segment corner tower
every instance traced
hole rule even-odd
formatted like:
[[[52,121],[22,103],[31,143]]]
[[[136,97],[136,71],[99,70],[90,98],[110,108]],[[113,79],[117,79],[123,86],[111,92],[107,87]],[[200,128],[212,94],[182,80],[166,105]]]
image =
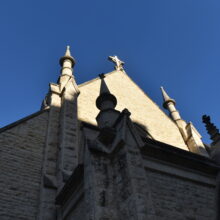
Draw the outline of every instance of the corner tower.
[[[56,212],[55,201],[56,196],[67,180],[76,166],[78,165],[78,129],[77,106],[77,99],[79,92],[73,73],[73,68],[75,64],[75,60],[71,55],[69,46],[68,45],[64,56],[60,58],[61,72],[57,84],[53,83],[49,83],[49,91],[43,103],[42,108],[49,108],[48,124],[45,147],[45,153],[43,165],[42,181],[40,201],[41,206],[40,207],[39,219],[55,219]]]

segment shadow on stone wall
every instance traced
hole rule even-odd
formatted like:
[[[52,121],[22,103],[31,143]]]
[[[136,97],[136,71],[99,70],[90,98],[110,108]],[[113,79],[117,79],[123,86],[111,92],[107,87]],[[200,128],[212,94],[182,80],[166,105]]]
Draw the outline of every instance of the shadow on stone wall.
[[[137,122],[133,122],[135,126],[135,127],[143,139],[145,139],[147,136],[147,138],[151,138],[151,139],[155,140],[151,134],[149,133],[149,129],[147,128],[148,127],[142,124]]]

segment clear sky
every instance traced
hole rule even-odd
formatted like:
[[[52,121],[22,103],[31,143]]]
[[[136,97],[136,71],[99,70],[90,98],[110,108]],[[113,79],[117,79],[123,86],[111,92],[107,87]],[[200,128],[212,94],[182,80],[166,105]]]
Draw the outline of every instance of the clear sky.
[[[76,60],[75,73],[76,80],[78,84],[94,78],[100,73],[112,71],[114,65],[107,60],[108,55],[118,55],[125,63],[125,69],[127,73],[158,105],[162,107],[162,99],[159,87],[163,85],[171,97],[175,99],[182,118],[188,122],[192,121],[203,137],[205,142],[209,142],[201,117],[204,113],[211,115],[213,121],[220,129],[220,103],[219,99],[220,71],[220,1],[214,0],[100,0],[82,0],[78,1],[66,0],[47,0],[41,1],[20,0],[18,1],[2,1],[0,7],[0,62],[1,84],[0,88],[1,102],[0,127],[4,126],[39,110],[41,102],[48,90],[48,83],[57,81],[60,69],[58,60],[64,53],[66,45],[70,45],[72,53]],[[150,117],[146,111],[146,117]]]

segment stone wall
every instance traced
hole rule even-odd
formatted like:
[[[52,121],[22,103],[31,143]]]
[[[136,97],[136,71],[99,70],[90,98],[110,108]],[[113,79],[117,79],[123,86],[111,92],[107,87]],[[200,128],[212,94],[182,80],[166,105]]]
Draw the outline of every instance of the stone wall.
[[[214,188],[207,185],[200,184],[173,176],[165,174],[153,172],[148,171],[148,175],[151,180],[151,185],[153,202],[155,210],[156,219],[167,219],[184,220],[186,219],[191,220],[195,219],[204,220],[215,220],[215,193]]]
[[[156,219],[161,220],[171,219],[180,220],[197,220],[195,219],[204,220],[215,220],[215,179],[211,177],[179,169],[174,167],[170,167],[157,164],[160,168],[156,170],[153,166],[149,169],[150,162],[148,160],[148,167],[146,170],[146,174],[149,180],[149,186],[151,190],[152,196],[153,204],[155,211]]]
[[[38,211],[40,183],[41,179],[41,173],[45,140],[45,136],[47,127],[48,113],[49,112],[45,111],[40,114],[21,121],[16,123],[12,126],[9,125],[6,129],[2,129],[0,135],[0,165],[1,169],[0,176],[0,220],[17,219],[23,219],[34,220]]]

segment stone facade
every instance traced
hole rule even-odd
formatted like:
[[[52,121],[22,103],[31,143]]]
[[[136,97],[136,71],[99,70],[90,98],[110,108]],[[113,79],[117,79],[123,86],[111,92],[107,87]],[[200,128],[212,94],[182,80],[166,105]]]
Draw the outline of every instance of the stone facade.
[[[177,177],[173,175],[148,171],[147,174],[150,178],[150,184],[152,191],[153,203],[155,206],[155,210],[157,219],[202,219],[215,219],[215,210],[213,209],[215,206],[215,182],[213,177],[212,184],[208,184],[205,182],[195,182],[189,179],[180,178],[181,176]]]
[[[0,129],[0,188],[0,220],[13,219],[64,220],[113,220],[136,219],[140,220],[153,219],[159,220],[174,219],[181,220],[188,219],[210,220],[218,219],[218,200],[215,192],[219,193],[219,165],[218,160],[209,157],[200,135],[193,125],[182,120],[175,106],[175,101],[163,92],[167,109],[172,113],[170,118],[133,82],[125,72],[123,68],[124,63],[114,56],[108,58],[115,63],[115,71],[107,74],[101,74],[100,77],[78,86],[73,75],[74,60],[68,47],[66,53],[60,60],[61,74],[57,83],[50,83],[49,91],[43,102],[41,111]]]
[[[117,110],[121,111],[125,108],[129,109],[131,113],[131,119],[146,130],[147,130],[151,137],[162,142],[176,146],[183,149],[188,150],[178,129],[174,122],[148,97],[130,78],[125,72],[119,71],[114,71],[106,75],[105,81],[107,85],[111,91],[116,97],[118,101],[116,108]],[[80,91],[80,95],[78,99],[79,119],[90,123],[96,125],[96,117],[98,114],[98,110],[94,104],[99,94],[100,86],[100,81],[98,78],[91,81],[85,83],[79,86]]]
[[[1,166],[0,179],[0,219],[4,220],[15,219],[35,219],[36,216],[39,210],[39,196],[41,181],[41,172],[43,160],[45,139],[48,119],[48,111],[43,111],[38,114],[32,116],[17,123],[0,130],[0,168]]]

